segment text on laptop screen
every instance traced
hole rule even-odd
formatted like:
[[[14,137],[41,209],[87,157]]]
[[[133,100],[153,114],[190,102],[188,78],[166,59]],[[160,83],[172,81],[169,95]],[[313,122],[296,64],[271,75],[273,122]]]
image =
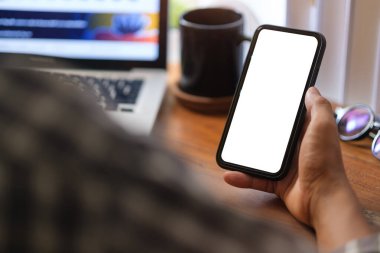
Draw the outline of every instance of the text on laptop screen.
[[[155,61],[159,56],[159,46],[160,0],[154,0],[42,0],[0,0],[0,53],[22,53],[78,59],[90,59],[140,61]]]

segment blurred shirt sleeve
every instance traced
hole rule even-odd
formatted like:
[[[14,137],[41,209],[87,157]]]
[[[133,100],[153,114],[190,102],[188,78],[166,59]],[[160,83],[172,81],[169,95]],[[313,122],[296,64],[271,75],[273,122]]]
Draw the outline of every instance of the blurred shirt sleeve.
[[[295,237],[294,233],[268,223],[243,217],[215,203],[179,161],[152,140],[136,139],[111,122],[105,113],[90,99],[83,96],[71,86],[59,84],[56,80],[36,74],[20,71],[0,71],[0,252],[62,252],[83,253],[136,252],[203,252],[207,253],[280,252],[314,252],[305,240]]]
[[[333,252],[336,253],[380,253],[380,233],[379,233],[368,237],[357,240],[352,241],[348,243],[343,247]]]

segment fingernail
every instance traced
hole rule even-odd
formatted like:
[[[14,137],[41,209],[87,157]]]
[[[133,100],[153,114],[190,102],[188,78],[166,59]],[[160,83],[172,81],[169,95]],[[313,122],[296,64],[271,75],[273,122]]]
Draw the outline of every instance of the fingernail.
[[[314,94],[318,94],[318,93],[315,87],[310,87],[308,91],[309,93]]]
[[[314,87],[310,87],[312,88],[309,88],[308,93],[311,95],[320,95],[320,93],[318,89]]]

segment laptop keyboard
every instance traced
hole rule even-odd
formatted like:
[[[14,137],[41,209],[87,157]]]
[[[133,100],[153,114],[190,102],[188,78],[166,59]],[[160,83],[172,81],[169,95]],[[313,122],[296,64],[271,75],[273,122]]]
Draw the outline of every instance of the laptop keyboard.
[[[82,91],[89,94],[94,95],[96,99],[98,104],[104,109],[110,111],[117,111],[120,105],[132,105],[136,103],[138,98],[139,93],[143,84],[143,79],[133,79],[135,80],[123,79],[97,78],[95,77],[83,76],[68,74],[56,73],[52,73],[53,76],[62,82],[69,85],[73,85],[77,87]],[[127,109],[122,109],[119,111],[132,111]]]

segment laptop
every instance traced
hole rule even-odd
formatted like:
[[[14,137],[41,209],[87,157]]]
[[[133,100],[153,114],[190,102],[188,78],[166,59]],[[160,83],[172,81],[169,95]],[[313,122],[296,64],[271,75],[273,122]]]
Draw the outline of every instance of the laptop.
[[[105,109],[111,118],[131,132],[138,135],[148,135],[152,130],[165,91],[166,85],[167,19],[168,0],[94,0],[0,0],[0,62],[3,67],[12,67],[33,68],[53,75],[64,82],[71,82],[94,93],[99,105]]]

